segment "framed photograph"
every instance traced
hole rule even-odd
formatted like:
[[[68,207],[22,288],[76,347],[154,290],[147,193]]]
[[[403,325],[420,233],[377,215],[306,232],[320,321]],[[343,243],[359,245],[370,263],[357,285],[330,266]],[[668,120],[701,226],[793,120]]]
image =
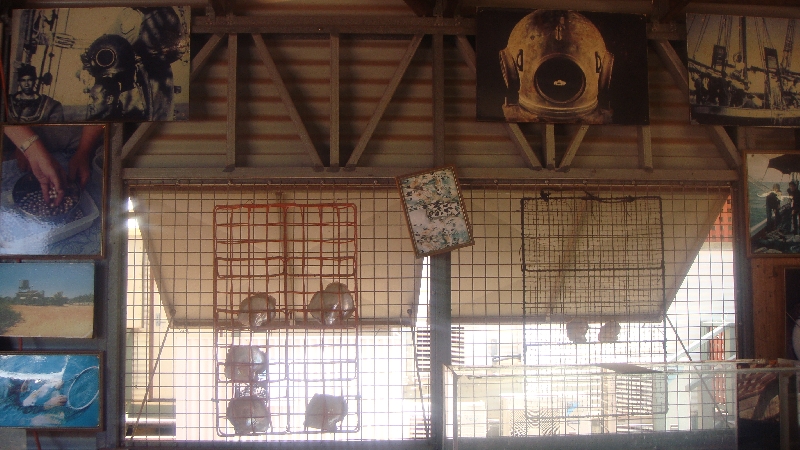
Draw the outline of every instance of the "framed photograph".
[[[476,15],[476,118],[485,121],[644,125],[649,124],[649,111],[646,16],[639,14],[588,12],[567,10],[478,8]]]
[[[0,335],[6,336],[25,337],[91,338],[93,336],[95,267],[93,262],[41,262],[19,263],[0,263]]]
[[[800,152],[774,152],[745,152],[745,171],[747,182],[747,218],[749,234],[748,254],[752,256],[766,256],[795,255],[800,254],[800,192],[798,188],[800,172]]]
[[[78,258],[99,258],[103,256],[103,234],[105,219],[107,140],[107,124],[86,124],[82,125],[10,125],[3,127],[2,156],[2,171],[0,175],[0,255],[35,257],[60,256]]]
[[[3,419],[0,423],[2,427],[37,429],[101,429],[101,414],[102,358],[100,353],[75,352],[71,353],[36,352],[16,352],[14,353],[0,353],[0,408]]]
[[[189,99],[190,50],[189,52],[191,7],[131,7],[19,9],[12,10],[10,63],[8,90],[8,123],[30,123],[148,121],[164,121],[187,120]]]
[[[400,177],[396,178],[415,251],[417,258],[449,251],[474,244],[471,225],[467,215],[454,167],[446,167]]]
[[[795,70],[800,64],[800,54],[791,52],[791,44],[795,37],[795,19],[707,14],[686,14],[690,116],[692,123],[737,126],[800,126],[800,76]]]

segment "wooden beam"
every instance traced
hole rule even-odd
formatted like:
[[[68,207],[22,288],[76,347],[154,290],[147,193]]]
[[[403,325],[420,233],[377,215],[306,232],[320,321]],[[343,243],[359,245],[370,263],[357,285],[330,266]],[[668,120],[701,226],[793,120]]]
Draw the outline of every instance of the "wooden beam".
[[[446,163],[445,152],[445,128],[444,105],[444,39],[442,34],[433,34],[433,41],[432,81],[433,99],[433,159],[434,167],[438,167],[442,166]]]
[[[414,17],[362,15],[344,15],[340,16],[310,15],[288,15],[230,16],[213,18],[202,16],[192,18],[191,33],[208,34],[223,33],[294,34],[319,35],[321,39],[326,39],[332,33],[337,32],[341,34],[383,36],[387,38],[400,35],[432,34],[455,35],[475,35],[475,20],[468,18]]]
[[[330,39],[330,136],[329,165],[331,169],[335,171],[339,169],[340,163],[340,80],[340,38],[338,33],[332,33]]]
[[[687,98],[689,94],[688,75],[688,71],[681,61],[679,57],[669,41],[662,40],[652,41],[652,44],[663,63],[672,77],[675,84]],[[730,168],[735,169],[741,166],[742,162],[741,157],[738,150],[722,126],[716,125],[704,125],[709,135],[719,150],[722,157],[726,162]]]
[[[651,172],[653,171],[652,138],[652,135],[650,125],[637,127],[638,148],[639,162],[639,168]]]
[[[323,163],[319,156],[307,130],[297,110],[274,62],[267,48],[263,37],[259,34],[253,34],[252,36],[255,43],[256,51],[261,58],[265,65],[269,76],[274,84],[283,103],[287,109],[290,117],[305,148],[312,165],[318,168],[323,168]]]
[[[234,169],[236,165],[236,150],[237,102],[237,84],[238,38],[238,34],[229,34],[228,39],[227,84],[227,111],[226,142],[226,162],[225,170],[230,171]]]
[[[731,169],[739,168],[742,164],[742,159],[738,149],[729,136],[723,126],[715,125],[704,125],[708,134],[719,150],[723,158]]]
[[[423,36],[420,34],[413,37],[394,74],[388,85],[384,91],[383,95],[379,102],[359,140],[350,156],[346,165],[348,169],[356,166],[374,132],[375,129],[390,102],[422,40]]]
[[[544,124],[544,130],[542,136],[542,144],[545,156],[545,166],[551,170],[555,168],[555,137],[554,124],[546,123],[548,124]]]
[[[227,172],[214,168],[185,168],[178,171],[173,168],[126,168],[123,172],[124,180],[145,182],[156,181],[201,181],[226,183],[230,181],[253,182],[263,182],[267,180],[341,180],[345,179],[362,180],[369,183],[377,179],[385,179],[393,182],[396,177],[420,171],[420,165],[406,167],[357,167],[350,171],[333,172],[316,170],[312,167],[281,167],[276,176],[265,177],[267,167],[237,167],[233,172]],[[721,170],[683,170],[662,169],[649,172],[639,169],[596,169],[574,168],[567,172],[533,170],[526,168],[458,168],[459,180],[476,180],[517,182],[521,181],[538,182],[553,181],[581,183],[585,181],[619,182],[632,181],[640,182],[655,181],[661,182],[704,183],[727,183],[736,181],[739,176],[738,171],[725,169]]]
[[[121,160],[124,161],[138,150],[144,139],[151,134],[160,122],[146,122],[139,125],[131,137],[127,140],[122,148],[120,156]],[[219,34],[214,34],[209,39],[191,61],[190,81],[194,80],[205,66],[214,50],[216,49],[222,40],[223,35]]]
[[[579,127],[572,139],[562,159],[558,169],[560,171],[569,171],[573,159],[576,154],[578,149],[581,144],[584,137],[590,126],[584,124]]]
[[[506,133],[517,148],[529,168],[535,170],[542,170],[542,165],[517,123],[503,123],[502,126],[506,129]],[[457,47],[462,57],[473,74],[476,74],[477,68],[475,52],[465,35],[458,35],[456,38]]]
[[[419,17],[428,17],[433,15],[435,1],[431,0],[404,0],[407,6]]]
[[[517,148],[529,169],[536,170],[542,170],[542,165],[540,161],[518,124],[514,123],[504,123],[503,125],[510,138]]]

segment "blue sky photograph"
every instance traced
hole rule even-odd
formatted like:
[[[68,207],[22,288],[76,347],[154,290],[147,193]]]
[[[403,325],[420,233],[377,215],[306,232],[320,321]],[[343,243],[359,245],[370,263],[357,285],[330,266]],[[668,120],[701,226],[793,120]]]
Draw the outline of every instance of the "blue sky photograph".
[[[29,280],[30,289],[34,290],[43,291],[45,296],[49,297],[60,291],[64,296],[71,298],[94,293],[94,263],[90,262],[84,263],[8,263],[0,264],[0,297],[14,297],[19,289],[21,280]]]

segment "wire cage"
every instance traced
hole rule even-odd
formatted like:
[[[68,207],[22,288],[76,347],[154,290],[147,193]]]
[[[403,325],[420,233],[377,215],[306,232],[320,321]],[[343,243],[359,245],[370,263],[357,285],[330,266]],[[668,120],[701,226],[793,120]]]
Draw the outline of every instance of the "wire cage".
[[[220,205],[214,209],[214,308],[217,432],[220,436],[340,432],[357,432],[360,426],[360,412],[358,336],[357,218],[355,205],[334,203],[316,204],[279,203],[273,204]]]

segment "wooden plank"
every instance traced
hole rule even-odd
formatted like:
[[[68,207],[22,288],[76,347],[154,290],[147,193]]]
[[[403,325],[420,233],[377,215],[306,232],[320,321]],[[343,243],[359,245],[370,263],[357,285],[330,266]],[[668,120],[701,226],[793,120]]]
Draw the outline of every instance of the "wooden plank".
[[[317,170],[312,167],[281,167],[275,176],[265,176],[266,167],[237,167],[233,172],[224,172],[220,169],[208,168],[188,168],[177,171],[173,168],[125,168],[123,175],[127,181],[178,181],[197,180],[226,182],[239,180],[245,182],[273,180],[299,180],[342,179],[363,180],[390,179],[421,170],[420,166],[409,165],[389,167],[357,167],[350,171],[330,172]],[[540,171],[524,168],[466,168],[459,168],[459,179],[467,180],[510,181],[527,180],[533,182],[556,181],[582,183],[586,181],[671,181],[687,183],[694,182],[708,183],[713,182],[728,183],[738,180],[738,172],[734,170],[673,170],[663,169],[650,172],[639,169],[595,169],[573,168],[568,172]]]
[[[653,171],[652,137],[650,125],[636,127],[637,128],[639,162],[639,168],[649,171]]]
[[[462,17],[455,18],[398,16],[383,16],[367,14],[357,15],[265,15],[254,16],[193,17],[191,27],[192,33],[204,34],[229,33],[274,34],[290,34],[317,35],[321,39],[327,39],[331,33],[354,35],[368,35],[392,39],[402,35],[430,34],[455,35],[475,35],[475,19]]]
[[[742,165],[742,159],[738,150],[727,133],[723,126],[715,125],[704,125],[710,137],[720,151],[721,155],[731,169],[736,169]]]
[[[339,93],[340,83],[340,36],[336,33],[332,33],[330,39],[330,138],[329,165],[332,170],[338,170],[340,163],[340,97]]]
[[[307,130],[297,110],[274,62],[267,48],[263,38],[260,34],[253,34],[252,36],[255,43],[256,51],[264,63],[270,78],[273,82],[283,103],[287,109],[290,117],[305,148],[312,165],[318,168],[323,168],[323,163],[319,156]]]
[[[558,171],[569,171],[573,159],[585,135],[589,128],[589,125],[581,125],[578,129],[570,142],[566,152],[562,159]]]
[[[468,40],[466,36],[462,35],[458,35],[456,38],[456,42],[459,52],[472,73],[476,75],[477,69],[476,56],[474,50]]]
[[[555,139],[554,124],[549,124],[544,124],[544,131],[542,135],[542,141],[545,157],[545,166],[551,170],[555,168]]]
[[[533,170],[542,170],[542,165],[523,133],[518,124],[514,123],[504,123],[503,125],[512,141],[515,145],[529,168]]]
[[[665,40],[652,41],[652,44],[664,65],[672,77],[677,87],[688,97],[689,93],[688,76],[688,72],[670,42]],[[740,167],[742,163],[738,150],[722,126],[714,125],[705,125],[708,133],[720,152],[721,156],[732,169]]]
[[[236,142],[237,106],[237,88],[238,34],[231,34],[228,36],[227,89],[226,155],[225,170],[230,171],[234,169],[236,165]]]
[[[412,59],[416,52],[424,35],[419,34],[414,36],[401,60],[370,119],[346,165],[348,169],[356,166],[375,130],[379,122],[390,102]]]
[[[506,130],[506,132],[510,139],[515,145],[529,168],[535,170],[542,170],[542,165],[517,123],[503,123],[502,125]],[[474,50],[465,35],[458,35],[456,41],[458,50],[462,57],[474,75],[477,71],[476,58]]]
[[[143,140],[151,134],[160,122],[146,122],[139,125],[131,137],[127,140],[122,148],[120,158],[124,161],[138,150]],[[214,50],[216,49],[222,40],[223,35],[219,34],[214,34],[210,38],[191,61],[190,81],[195,79],[205,66]]]
[[[446,160],[445,155],[445,142],[444,138],[445,132],[444,103],[444,38],[442,34],[433,34],[433,41],[432,81],[433,99],[433,159],[435,167],[443,166]]]

